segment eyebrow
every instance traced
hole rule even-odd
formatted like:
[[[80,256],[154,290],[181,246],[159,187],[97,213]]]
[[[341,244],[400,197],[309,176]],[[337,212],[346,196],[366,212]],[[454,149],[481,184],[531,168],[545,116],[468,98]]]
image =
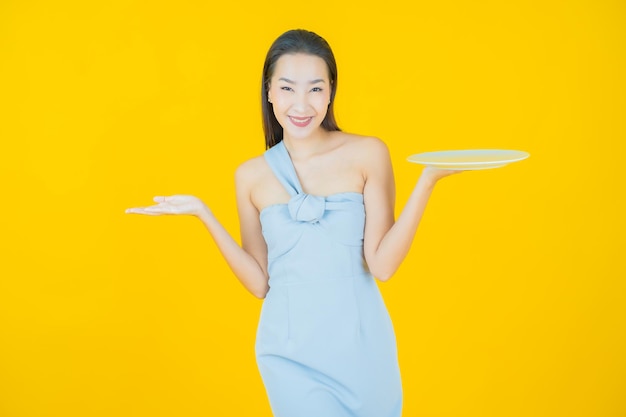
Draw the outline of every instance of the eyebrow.
[[[325,83],[325,80],[323,79],[314,79],[309,82],[309,84],[324,83]],[[278,79],[280,80],[278,81],[284,81],[290,84],[296,84],[295,81],[282,77]]]

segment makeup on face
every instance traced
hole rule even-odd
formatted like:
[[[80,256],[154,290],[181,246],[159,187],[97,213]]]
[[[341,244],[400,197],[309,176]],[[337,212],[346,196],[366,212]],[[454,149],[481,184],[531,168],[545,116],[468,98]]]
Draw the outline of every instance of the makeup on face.
[[[321,124],[326,115],[330,98],[330,90],[327,65],[323,59],[314,55],[304,54],[288,54],[282,56],[277,62],[268,93],[268,98],[272,104],[276,118],[283,128],[285,136],[305,137],[314,133],[316,129],[321,128]]]

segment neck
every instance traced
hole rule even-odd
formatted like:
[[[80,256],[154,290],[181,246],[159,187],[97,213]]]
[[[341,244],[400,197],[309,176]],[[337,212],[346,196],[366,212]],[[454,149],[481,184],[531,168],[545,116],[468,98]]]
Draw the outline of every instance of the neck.
[[[327,146],[328,138],[330,132],[321,129],[313,135],[305,138],[296,138],[296,139],[285,136],[283,139],[284,144],[292,158],[294,157],[299,158],[306,158],[323,150]]]

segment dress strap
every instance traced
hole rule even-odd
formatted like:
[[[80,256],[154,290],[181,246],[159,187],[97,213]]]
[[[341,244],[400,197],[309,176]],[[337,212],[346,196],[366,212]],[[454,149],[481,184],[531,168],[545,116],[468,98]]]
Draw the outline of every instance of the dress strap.
[[[302,188],[291,159],[285,146],[283,141],[264,152],[264,157],[275,175],[288,192],[292,197],[298,194],[302,193]]]
[[[350,209],[363,210],[363,198],[362,194],[352,192],[336,193],[328,197],[312,195],[304,193],[291,158],[282,140],[263,154],[274,174],[292,198],[287,204],[288,211],[292,219],[296,221],[312,223],[319,223],[327,210],[348,210]]]

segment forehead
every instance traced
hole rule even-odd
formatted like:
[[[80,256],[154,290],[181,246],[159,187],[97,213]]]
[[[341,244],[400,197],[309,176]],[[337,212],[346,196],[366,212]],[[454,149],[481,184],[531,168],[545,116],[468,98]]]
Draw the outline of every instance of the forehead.
[[[328,80],[328,68],[325,61],[320,56],[300,53],[295,54],[286,54],[281,56],[276,62],[272,79],[285,78],[296,81],[306,81],[314,79],[323,79]]]

